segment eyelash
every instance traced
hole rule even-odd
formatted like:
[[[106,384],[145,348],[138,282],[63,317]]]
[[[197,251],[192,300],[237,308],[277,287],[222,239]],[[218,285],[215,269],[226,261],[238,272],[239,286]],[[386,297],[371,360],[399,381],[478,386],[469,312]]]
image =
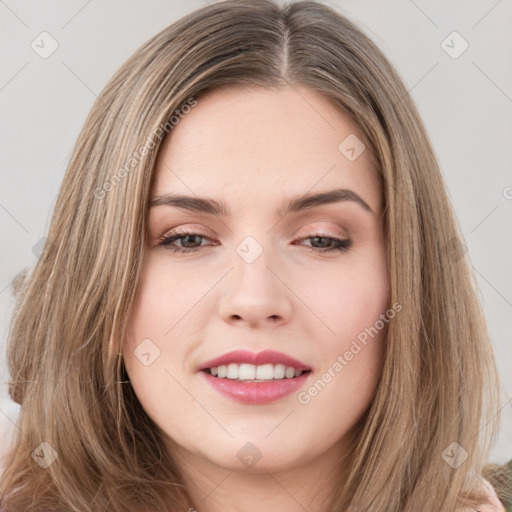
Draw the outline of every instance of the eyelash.
[[[205,235],[191,231],[184,231],[178,233],[169,235],[165,234],[158,239],[158,245],[165,246],[166,249],[176,253],[190,253],[195,252],[204,246],[200,246],[192,249],[188,248],[179,248],[181,247],[171,245],[172,242],[192,235],[207,239],[208,237]],[[314,236],[302,238],[301,241],[308,240],[314,238],[326,238],[332,240],[334,240],[337,246],[325,249],[311,248],[314,252],[323,253],[334,251],[344,252],[349,250],[352,245],[352,240],[348,239],[343,239],[326,235],[326,234],[319,233]]]

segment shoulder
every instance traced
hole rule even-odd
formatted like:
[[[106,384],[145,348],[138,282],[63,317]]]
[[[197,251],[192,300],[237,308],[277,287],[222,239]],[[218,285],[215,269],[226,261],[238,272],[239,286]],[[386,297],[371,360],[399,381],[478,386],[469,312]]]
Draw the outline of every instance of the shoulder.
[[[499,499],[494,489],[490,483],[486,480],[480,477],[482,490],[486,497],[486,502],[478,506],[478,511],[481,512],[506,512],[506,511],[502,503]],[[475,512],[475,508],[468,508],[466,507],[457,512]]]
[[[502,503],[499,499],[495,490],[492,486],[487,480],[483,479],[483,482],[485,489],[486,494],[489,500],[488,511],[491,512],[506,512],[506,511]],[[481,510],[481,512],[485,512],[485,510]]]

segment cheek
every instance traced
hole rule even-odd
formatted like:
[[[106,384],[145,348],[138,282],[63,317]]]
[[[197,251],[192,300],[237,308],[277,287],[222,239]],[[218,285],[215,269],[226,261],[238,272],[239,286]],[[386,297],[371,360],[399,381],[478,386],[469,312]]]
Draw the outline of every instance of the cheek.
[[[149,256],[143,265],[138,292],[133,306],[123,347],[123,359],[134,390],[147,412],[156,416],[169,408],[169,395],[179,400],[181,409],[187,407],[194,402],[183,390],[178,383],[185,372],[185,364],[196,345],[191,339],[201,339],[195,333],[198,329],[198,318],[205,318],[204,305],[201,300],[212,284],[206,281],[197,282],[163,262]],[[174,375],[178,380],[173,379]]]
[[[354,418],[363,413],[370,402],[380,373],[385,351],[387,327],[394,314],[389,315],[389,283],[383,254],[378,257],[365,259],[361,258],[358,262],[345,268],[338,268],[335,275],[331,276],[329,292],[318,304],[322,306],[321,316],[329,327],[325,335],[317,337],[322,357],[318,389],[322,389],[324,384],[327,389],[322,391],[316,406],[328,407],[341,399],[345,406],[334,415],[340,422],[347,410],[351,410]]]
[[[361,264],[338,268],[329,276],[325,276],[323,280],[325,284],[322,290],[318,285],[315,299],[321,318],[325,319],[325,323],[329,328],[331,340],[342,345],[374,325],[379,319],[381,314],[385,313],[389,305],[389,290],[385,267],[380,264]]]
[[[318,349],[322,354],[315,378],[310,385],[299,394],[298,400],[304,407],[307,421],[315,422],[314,417],[325,417],[322,424],[326,442],[335,442],[344,432],[348,432],[364,413],[370,404],[375,392],[381,370],[385,349],[387,326],[394,313],[388,314],[389,301],[388,284],[384,267],[379,266],[367,266],[346,275],[338,275],[336,289],[329,292],[319,304],[323,305],[321,316],[330,329],[326,334],[316,337]]]
[[[129,337],[128,342],[133,348],[144,339],[151,338],[162,350],[162,357],[166,355],[172,346],[172,352],[178,352],[185,347],[180,344],[180,340],[185,340],[192,330],[197,329],[197,316],[202,307],[201,301],[211,285],[208,281],[197,281],[197,277],[187,275],[170,265],[163,263],[156,258],[149,257],[144,265],[139,288],[132,312],[129,324]]]
[[[143,279],[133,308],[123,349],[123,359],[133,389],[144,410],[152,420],[162,428],[174,431],[180,428],[173,411],[178,407],[182,415],[187,415],[194,407],[194,399],[182,389],[179,383],[183,380],[180,373],[183,362],[186,358],[188,348],[184,344],[187,337],[183,330],[186,323],[178,321],[185,315],[185,302],[174,299],[160,280]]]

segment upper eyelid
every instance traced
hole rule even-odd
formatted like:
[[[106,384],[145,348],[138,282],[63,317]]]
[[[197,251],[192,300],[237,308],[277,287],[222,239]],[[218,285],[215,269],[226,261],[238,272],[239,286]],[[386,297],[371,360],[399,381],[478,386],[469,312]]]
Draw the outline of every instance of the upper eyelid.
[[[178,226],[176,227],[167,229],[156,237],[159,238],[166,236],[172,236],[184,233],[185,234],[200,234],[206,237],[215,237],[207,233],[212,231],[206,228],[192,227],[186,227]],[[311,232],[318,233],[316,232],[321,232],[335,236],[346,236],[342,233],[336,233],[336,230],[331,228],[319,227],[314,227],[309,228],[301,228],[296,236],[307,236]],[[337,228],[343,231],[347,231],[347,228]],[[300,234],[304,232],[303,235]]]
[[[181,228],[183,229],[176,228],[176,230],[167,231],[160,235],[156,239],[159,244],[167,239],[174,238],[177,240],[188,235],[193,234],[209,240],[214,241],[211,236],[197,229]],[[295,239],[301,240],[305,240],[319,236],[322,237],[331,238],[341,240],[352,240],[351,236],[347,234],[340,234],[327,230],[319,228],[310,232],[296,235]]]

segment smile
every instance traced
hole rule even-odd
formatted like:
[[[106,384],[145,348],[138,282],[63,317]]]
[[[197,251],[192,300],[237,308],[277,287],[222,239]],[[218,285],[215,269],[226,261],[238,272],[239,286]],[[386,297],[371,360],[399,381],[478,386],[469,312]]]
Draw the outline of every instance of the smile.
[[[211,375],[220,378],[225,378],[233,380],[262,382],[263,381],[287,379],[298,377],[303,373],[303,370],[281,364],[266,364],[257,366],[252,364],[242,363],[243,364],[232,363],[227,365],[223,365],[206,369]]]

